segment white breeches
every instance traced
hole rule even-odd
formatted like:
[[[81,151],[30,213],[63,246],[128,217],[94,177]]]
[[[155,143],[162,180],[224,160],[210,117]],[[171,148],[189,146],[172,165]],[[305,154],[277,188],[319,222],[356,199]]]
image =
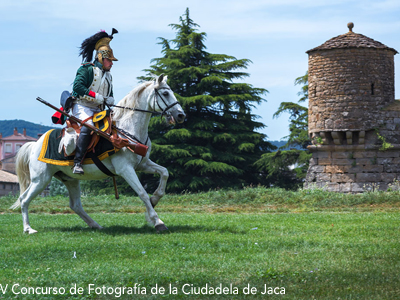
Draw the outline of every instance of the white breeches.
[[[96,113],[101,111],[98,107],[94,108],[92,108],[75,103],[72,108],[72,115],[77,118],[81,120],[84,120],[92,116]],[[88,120],[86,123],[93,126],[94,125],[92,121],[93,120]]]

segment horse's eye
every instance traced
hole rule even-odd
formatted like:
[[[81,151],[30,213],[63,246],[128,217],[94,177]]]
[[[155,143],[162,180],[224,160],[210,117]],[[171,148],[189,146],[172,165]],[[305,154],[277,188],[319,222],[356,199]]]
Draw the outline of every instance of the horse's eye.
[[[170,92],[167,91],[163,92],[164,97],[165,96],[168,96],[170,94],[168,93]]]

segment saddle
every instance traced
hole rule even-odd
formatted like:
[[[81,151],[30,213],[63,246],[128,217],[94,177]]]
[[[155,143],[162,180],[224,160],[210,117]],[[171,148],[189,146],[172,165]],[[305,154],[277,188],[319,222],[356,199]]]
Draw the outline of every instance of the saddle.
[[[62,133],[66,129],[52,129],[44,134],[44,138],[42,148],[38,160],[49,164],[65,166],[73,166],[75,154],[73,150],[68,156],[62,148],[60,152],[60,143],[62,143]],[[82,164],[94,164],[97,157],[100,161],[114,154],[119,151],[112,143],[107,140],[102,138],[97,144],[90,152],[87,152]]]
[[[117,130],[111,126],[116,124],[112,122],[111,114],[109,110],[104,110],[93,115],[82,121],[84,123],[92,119],[94,126],[105,133],[111,135],[111,143],[116,149],[120,149],[127,146],[128,142],[127,140],[120,137],[117,133]],[[73,129],[75,132],[78,138],[83,125],[78,124],[75,120],[67,119],[65,123],[66,123],[66,127],[62,129],[61,134],[61,138],[64,138],[69,128]],[[98,144],[100,140],[101,136],[92,131],[92,137],[91,141],[88,146],[87,153],[91,152],[95,152],[95,148]],[[71,152],[67,152],[64,145],[64,153],[65,157],[75,155],[75,151]]]

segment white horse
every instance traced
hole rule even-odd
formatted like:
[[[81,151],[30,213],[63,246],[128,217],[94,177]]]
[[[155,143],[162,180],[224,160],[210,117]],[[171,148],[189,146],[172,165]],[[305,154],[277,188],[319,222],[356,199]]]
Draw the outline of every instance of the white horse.
[[[134,190],[146,206],[146,220],[155,227],[157,231],[168,230],[162,221],[158,216],[154,208],[164,194],[167,180],[169,175],[167,169],[158,165],[149,159],[151,148],[151,143],[148,137],[148,127],[152,112],[161,112],[168,115],[172,122],[182,123],[186,116],[167,83],[167,76],[161,75],[153,81],[145,82],[131,91],[126,97],[121,100],[113,110],[113,120],[117,122],[116,126],[146,144],[149,148],[145,157],[140,156],[125,148],[121,149],[113,155],[103,160],[103,164],[113,173],[123,177]],[[92,228],[103,228],[85,212],[82,206],[80,196],[80,185],[79,180],[98,180],[108,177],[93,164],[87,164],[83,165],[85,175],[73,174],[70,166],[61,166],[46,163],[38,160],[44,139],[44,134],[38,141],[24,144],[17,154],[16,169],[20,185],[20,197],[11,208],[15,209],[21,206],[23,221],[23,231],[30,234],[38,232],[30,227],[28,209],[31,200],[41,193],[50,182],[53,176],[63,182],[67,188],[69,193],[70,207]],[[138,179],[136,171],[141,171],[160,175],[160,182],[151,199]]]

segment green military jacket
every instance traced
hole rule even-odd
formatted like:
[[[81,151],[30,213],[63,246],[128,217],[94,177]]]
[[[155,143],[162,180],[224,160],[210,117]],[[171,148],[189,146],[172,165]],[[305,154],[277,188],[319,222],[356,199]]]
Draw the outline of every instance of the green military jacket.
[[[105,72],[102,70],[102,66],[97,60],[93,63],[84,63],[77,71],[75,79],[73,85],[73,96],[79,99],[81,97],[89,96],[90,91],[92,91],[96,84],[95,80],[94,75],[101,77],[106,76]],[[111,79],[108,83],[108,90],[106,95],[103,94],[104,97],[113,97],[113,91]],[[111,78],[111,74],[108,74],[107,78]],[[100,80],[103,78],[98,78],[96,80]]]

